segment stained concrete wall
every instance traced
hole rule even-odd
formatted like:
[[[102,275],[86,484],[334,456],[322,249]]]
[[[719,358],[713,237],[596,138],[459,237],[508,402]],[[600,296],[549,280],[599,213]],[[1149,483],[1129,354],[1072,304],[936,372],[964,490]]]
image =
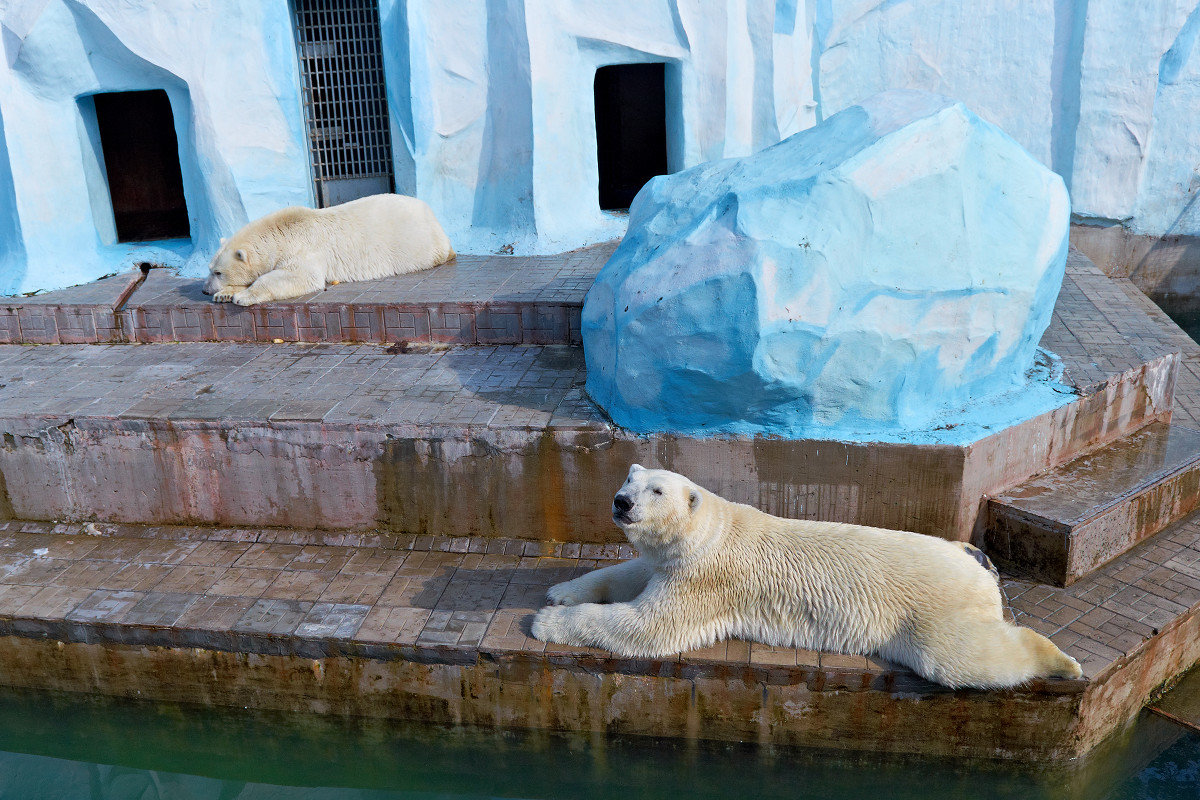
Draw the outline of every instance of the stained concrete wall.
[[[1169,414],[1177,357],[1170,355],[1113,380],[1099,391],[967,446],[861,443],[735,437],[699,439],[667,435],[635,436],[600,425],[542,430],[356,425],[313,422],[107,418],[0,417],[0,514],[23,519],[347,529],[381,528],[435,536],[484,536],[576,542],[624,541],[608,515],[611,498],[632,462],[680,471],[721,496],[785,517],[832,520],[920,532],[955,540],[976,539],[981,498]]]
[[[269,643],[270,652],[226,652],[196,644],[129,645],[79,625],[58,641],[20,620],[0,626],[0,679],[5,685],[211,705],[424,721],[444,725],[584,731],[690,739],[706,739],[883,752],[1055,762],[1078,757],[1092,745],[1075,737],[1085,696],[1075,681],[1017,692],[952,692],[919,680],[872,682],[868,673],[792,669],[695,667],[675,661],[644,661],[648,674],[613,673],[611,660],[569,654],[533,659],[518,653],[484,653],[456,648],[396,647],[364,657],[350,647],[294,654],[285,638]]]
[[[1159,236],[1135,234],[1118,225],[1104,227],[1078,224],[1072,227],[1071,242],[1110,276],[1128,278],[1160,307],[1172,315],[1200,312],[1200,235],[1173,235]]]

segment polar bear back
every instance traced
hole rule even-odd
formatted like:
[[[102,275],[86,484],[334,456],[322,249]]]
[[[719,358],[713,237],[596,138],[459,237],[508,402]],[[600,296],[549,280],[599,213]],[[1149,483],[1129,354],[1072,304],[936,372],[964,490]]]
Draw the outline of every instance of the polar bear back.
[[[263,272],[279,266],[301,264],[305,270],[316,270],[325,282],[343,282],[374,279],[425,269],[443,263],[455,256],[451,243],[430,207],[418,198],[401,195],[384,194],[365,197],[325,209],[290,207],[272,213],[250,223],[238,232],[221,250],[243,249],[253,253]]]
[[[316,212],[313,222],[326,242],[329,249],[326,280],[331,281],[357,281],[401,274],[444,262],[454,255],[450,242],[430,207],[419,199],[402,195],[385,194],[366,197]]]
[[[989,572],[957,544],[921,534],[842,523],[782,519],[706,492],[703,505],[725,531],[713,562],[720,565],[732,634],[777,644],[857,652],[877,650],[915,626],[931,625],[965,609],[997,620],[1003,617],[998,587]],[[682,573],[678,577],[693,587],[706,584]],[[796,633],[789,641],[780,640],[779,633],[790,628]]]

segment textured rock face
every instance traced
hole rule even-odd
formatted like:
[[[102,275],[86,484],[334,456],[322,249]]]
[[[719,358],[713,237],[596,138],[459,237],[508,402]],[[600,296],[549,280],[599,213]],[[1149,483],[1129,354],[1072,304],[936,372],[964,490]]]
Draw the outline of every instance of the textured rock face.
[[[123,0],[34,0],[0,5],[0,46],[7,58],[0,66],[0,294],[57,288],[84,282],[146,262],[182,267],[201,275],[221,240],[252,219],[287,205],[312,205],[312,189],[293,35],[288,4],[182,0],[132,4]],[[93,94],[130,90],[162,90],[167,92],[176,129],[181,174],[189,216],[190,238],[149,242],[118,242]]]
[[[590,395],[620,424],[635,430],[864,437],[953,425],[953,410],[982,404],[1022,385],[1063,280],[1070,208],[1063,182],[996,127],[946,98],[915,92],[888,92],[872,98],[751,157],[718,161],[651,181],[634,202],[628,234],[587,295],[582,319]]]

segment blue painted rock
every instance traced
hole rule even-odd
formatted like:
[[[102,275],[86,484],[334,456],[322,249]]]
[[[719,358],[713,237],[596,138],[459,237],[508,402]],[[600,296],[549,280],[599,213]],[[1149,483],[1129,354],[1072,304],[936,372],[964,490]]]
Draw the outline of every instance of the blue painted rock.
[[[634,200],[627,235],[586,296],[582,320],[589,393],[619,425],[638,431],[769,433],[787,436],[889,435],[935,425],[947,408],[961,408],[1022,386],[1062,283],[1068,242],[1069,200],[1062,181],[1000,130],[952,100],[919,92],[882,93],[752,156],[712,162],[650,181]]]

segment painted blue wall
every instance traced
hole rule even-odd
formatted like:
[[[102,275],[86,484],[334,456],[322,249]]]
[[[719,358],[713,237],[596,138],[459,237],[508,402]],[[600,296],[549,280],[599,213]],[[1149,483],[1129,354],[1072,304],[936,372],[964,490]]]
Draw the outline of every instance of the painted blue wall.
[[[0,236],[9,228],[17,229],[16,245],[0,248],[0,293],[25,292],[82,283],[146,260],[179,267],[195,274],[203,270],[221,239],[253,218],[288,204],[312,205],[312,190],[298,89],[295,47],[286,3],[244,3],[237,0],[163,0],[133,6],[120,0],[51,0],[15,5],[0,13],[5,75],[0,78],[0,123],[3,127],[0,166]],[[175,123],[192,238],[150,244],[117,242],[90,97],[98,92],[163,89],[169,96]]]
[[[673,169],[755,152],[887,88],[912,88],[955,97],[1001,128],[1067,181],[1076,220],[1151,235],[1200,233],[1200,138],[1194,135],[1194,110],[1200,106],[1200,0],[728,0],[459,0],[380,0],[397,187],[431,203],[461,252],[556,252],[621,235],[627,220],[598,209],[592,83],[598,65],[657,60],[668,64],[668,148]],[[286,205],[313,203],[292,25],[286,0],[35,0],[4,5],[0,13],[0,237],[0,292],[31,291],[86,281],[139,260],[160,260],[198,275],[221,237],[250,219]],[[193,238],[156,249],[113,244],[80,98],[97,91],[165,87],[175,108]]]

